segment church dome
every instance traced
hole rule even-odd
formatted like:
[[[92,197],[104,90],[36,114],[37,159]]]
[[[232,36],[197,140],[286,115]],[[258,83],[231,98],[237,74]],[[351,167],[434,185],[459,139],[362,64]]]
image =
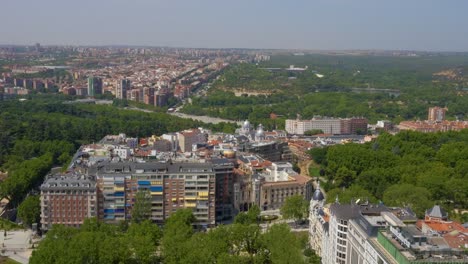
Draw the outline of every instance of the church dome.
[[[312,200],[316,201],[320,201],[324,200],[324,196],[320,188],[320,184],[318,184],[316,189],[313,194],[312,199]]]
[[[247,120],[245,120],[242,126],[243,129],[250,129],[251,125],[249,121]]]
[[[258,127],[257,132],[256,130],[255,136],[258,138],[262,138],[264,137],[264,133],[263,126],[260,124]]]

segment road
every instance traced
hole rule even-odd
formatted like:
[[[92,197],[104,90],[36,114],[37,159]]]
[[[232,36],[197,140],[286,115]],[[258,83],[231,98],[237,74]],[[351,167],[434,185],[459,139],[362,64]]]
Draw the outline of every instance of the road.
[[[214,117],[204,116],[199,116],[186,114],[178,112],[171,112],[173,113],[168,112],[168,114],[183,118],[188,118],[204,122],[205,123],[209,123],[216,124],[224,122],[231,123],[235,123],[239,125],[242,125],[242,122],[239,121],[239,122],[231,120],[223,119]]]

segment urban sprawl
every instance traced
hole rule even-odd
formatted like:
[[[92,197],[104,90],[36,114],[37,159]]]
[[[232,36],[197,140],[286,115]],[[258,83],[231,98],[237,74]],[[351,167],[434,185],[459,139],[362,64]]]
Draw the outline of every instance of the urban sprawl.
[[[365,117],[351,117],[347,118],[318,116],[309,119],[297,118],[284,120],[284,130],[279,129],[268,131],[261,125],[254,126],[247,120],[238,122],[240,126],[235,133],[218,133],[202,127],[139,138],[124,134],[108,135],[96,143],[81,145],[64,171],[52,169],[40,187],[41,228],[45,233],[57,224],[80,227],[88,217],[108,223],[117,224],[132,219],[132,214],[138,195],[143,193],[151,207],[149,219],[161,226],[177,209],[190,208],[196,219],[194,227],[201,232],[232,221],[237,214],[247,211],[255,205],[265,214],[277,214],[288,198],[298,195],[310,202],[308,228],[310,246],[321,258],[323,263],[467,263],[468,227],[449,218],[448,213],[438,205],[428,208],[423,219],[419,219],[410,207],[388,207],[382,203],[373,204],[366,200],[354,200],[349,203],[341,203],[338,198],[332,203],[326,203],[326,194],[318,181],[292,164],[311,160],[308,153],[312,148],[338,144],[370,142],[374,137],[367,131],[378,130],[392,132],[407,130],[426,132],[457,131],[468,128],[468,121],[450,121],[445,118],[448,108],[430,107],[427,120],[405,121],[395,124],[383,119],[372,126]],[[165,108],[169,112],[176,112],[179,103],[188,101],[192,95],[217,78],[232,63],[269,61],[270,55],[255,51],[160,48],[139,48],[45,47],[37,44],[20,55],[42,61],[45,65],[7,66],[11,71],[3,73],[0,82],[0,100],[10,100],[33,93],[57,93],[91,99],[83,101],[94,103],[98,99],[116,98]],[[45,54],[74,53],[70,66],[50,66],[57,58]],[[12,47],[0,49],[0,55],[7,59],[15,59],[18,52]],[[66,70],[63,76],[45,77],[40,75],[51,71],[55,72]],[[292,67],[284,69],[268,68],[275,71],[302,71],[307,69]]]

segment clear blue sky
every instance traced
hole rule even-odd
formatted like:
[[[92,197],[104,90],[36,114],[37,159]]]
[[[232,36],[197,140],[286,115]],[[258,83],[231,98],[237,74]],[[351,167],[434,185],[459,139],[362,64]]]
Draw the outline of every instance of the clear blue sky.
[[[262,0],[84,0],[2,0],[0,4],[0,44],[33,44],[37,42],[44,44],[101,45],[109,44],[225,48],[288,48],[311,49],[385,49],[408,50],[453,51],[468,51],[468,0]]]

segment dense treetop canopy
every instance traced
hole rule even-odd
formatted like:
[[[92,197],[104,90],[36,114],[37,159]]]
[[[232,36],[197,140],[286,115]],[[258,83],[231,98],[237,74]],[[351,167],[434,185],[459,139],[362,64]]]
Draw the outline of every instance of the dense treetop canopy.
[[[436,204],[443,204],[447,209],[468,208],[468,129],[460,132],[430,133],[423,133],[408,131],[404,131],[394,135],[382,134],[374,141],[364,144],[355,144],[337,145],[322,149],[314,149],[310,151],[311,156],[325,169],[324,187],[328,190],[327,200],[332,203],[337,194],[342,202],[360,198],[375,202],[379,200],[390,206],[411,206],[415,212],[422,216],[424,211]]]

